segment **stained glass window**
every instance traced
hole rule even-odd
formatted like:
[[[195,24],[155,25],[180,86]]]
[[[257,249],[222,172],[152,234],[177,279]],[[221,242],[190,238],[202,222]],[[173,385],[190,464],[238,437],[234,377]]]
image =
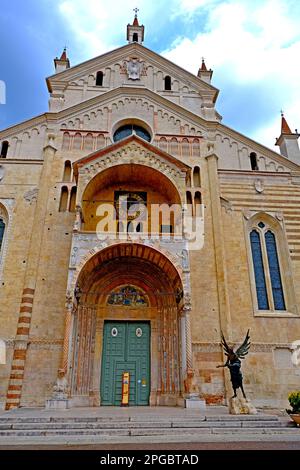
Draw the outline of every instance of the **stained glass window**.
[[[255,230],[253,230],[250,235],[251,247],[255,278],[256,289],[258,305],[258,310],[269,310],[269,305],[266,284],[261,246],[261,242],[259,233]]]
[[[285,310],[285,303],[282,284],[281,278],[280,267],[278,257],[275,235],[270,231],[265,232],[265,239],[270,273],[271,283],[275,310]]]

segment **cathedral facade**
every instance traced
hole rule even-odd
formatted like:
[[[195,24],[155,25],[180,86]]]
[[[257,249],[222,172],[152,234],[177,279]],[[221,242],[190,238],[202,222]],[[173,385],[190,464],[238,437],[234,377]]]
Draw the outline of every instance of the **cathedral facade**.
[[[293,134],[283,115],[281,134],[277,141],[279,154],[226,126],[216,109],[218,90],[211,84],[212,74],[203,61],[197,76],[190,73],[143,46],[144,28],[135,16],[133,23],[127,27],[127,45],[71,68],[66,51],[55,61],[55,74],[47,79],[50,111],[0,132],[0,265],[1,287],[0,336],[4,350],[0,366],[0,402],[7,409],[23,406],[43,406],[61,383],[71,406],[120,406],[123,374],[128,371],[130,378],[129,405],[183,405],[186,398],[198,396],[208,404],[225,404],[232,393],[227,369],[215,367],[226,361],[220,343],[222,332],[230,345],[239,345],[250,328],[251,348],[243,364],[245,394],[258,406],[284,406],[289,392],[300,387],[300,370],[293,349],[300,338],[300,156],[297,131]]]

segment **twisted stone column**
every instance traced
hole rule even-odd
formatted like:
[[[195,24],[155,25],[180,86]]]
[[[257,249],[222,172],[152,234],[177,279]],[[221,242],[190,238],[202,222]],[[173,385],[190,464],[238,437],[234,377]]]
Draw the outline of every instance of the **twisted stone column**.
[[[184,303],[181,312],[182,339],[182,347],[185,346],[185,350],[182,354],[182,359],[185,363],[182,368],[184,380],[184,390],[186,397],[200,394],[195,384],[194,379],[193,358],[192,345],[191,324],[190,313],[192,308],[191,303],[191,299],[189,295],[184,296]]]
[[[66,375],[68,371],[69,356],[70,342],[71,328],[72,322],[73,302],[72,297],[68,291],[66,298],[65,322],[63,348],[60,366],[60,372],[63,372],[65,376]]]

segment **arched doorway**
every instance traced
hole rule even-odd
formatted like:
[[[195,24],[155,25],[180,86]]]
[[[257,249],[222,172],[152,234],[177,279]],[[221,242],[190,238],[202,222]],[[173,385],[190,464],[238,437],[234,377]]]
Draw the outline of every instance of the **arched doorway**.
[[[180,274],[171,261],[163,254],[152,247],[135,243],[120,243],[102,250],[93,256],[82,268],[77,281],[77,306],[74,316],[72,340],[71,383],[71,393],[74,404],[97,405],[120,405],[120,380],[122,372],[129,371],[131,375],[131,405],[177,405],[183,387],[185,354],[182,353],[181,327],[182,323],[179,314],[182,302],[182,282]]]

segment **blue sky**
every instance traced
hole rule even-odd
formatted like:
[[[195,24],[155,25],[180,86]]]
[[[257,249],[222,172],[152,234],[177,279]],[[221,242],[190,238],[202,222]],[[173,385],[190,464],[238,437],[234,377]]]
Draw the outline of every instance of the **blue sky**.
[[[284,109],[287,120],[292,128],[300,126],[300,1],[294,0],[163,0],[153,2],[142,0],[115,0],[111,3],[104,0],[36,0],[0,0],[1,11],[0,20],[0,79],[6,83],[7,96],[5,105],[0,105],[0,129],[47,111],[48,95],[44,77],[53,74],[53,58],[61,53],[66,43],[71,64],[76,64],[120,46],[126,43],[126,25],[133,20],[133,7],[139,7],[139,19],[146,27],[145,45],[192,72],[196,74],[203,55],[206,59],[206,64],[214,70],[213,83],[221,92],[216,108],[222,114],[224,123],[272,148],[280,130],[280,109]]]

